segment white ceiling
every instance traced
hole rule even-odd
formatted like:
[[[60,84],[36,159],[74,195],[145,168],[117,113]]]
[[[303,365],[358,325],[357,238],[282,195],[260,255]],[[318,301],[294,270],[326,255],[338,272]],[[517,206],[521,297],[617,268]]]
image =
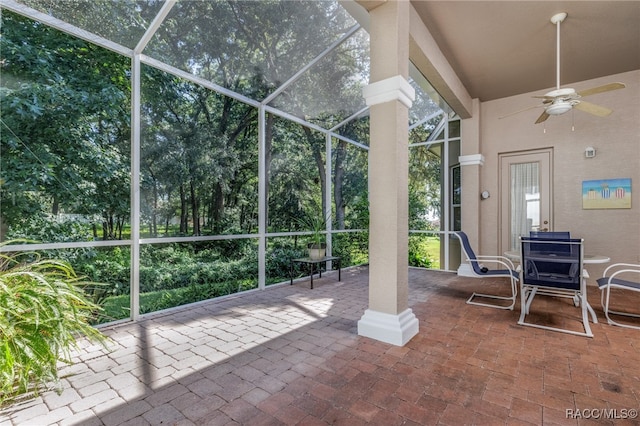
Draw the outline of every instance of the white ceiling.
[[[559,12],[567,12],[568,16],[561,26],[561,65],[560,84],[565,87],[571,83],[634,70],[640,69],[640,1],[436,1],[412,0],[413,5],[472,98],[486,101],[536,91],[543,93],[556,85],[556,26],[550,22],[551,16]]]

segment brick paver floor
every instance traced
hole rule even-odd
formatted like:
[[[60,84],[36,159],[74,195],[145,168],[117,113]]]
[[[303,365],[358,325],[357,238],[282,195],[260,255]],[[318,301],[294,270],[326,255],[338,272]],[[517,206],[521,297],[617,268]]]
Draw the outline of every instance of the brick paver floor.
[[[112,340],[109,351],[86,343],[74,356],[74,364],[61,369],[63,393],[48,392],[0,411],[0,425],[324,425],[328,424],[357,425],[495,425],[640,424],[635,410],[640,409],[640,331],[604,325],[597,287],[590,288],[590,299],[601,323],[592,325],[593,339],[516,325],[520,310],[508,311],[465,305],[469,293],[487,286],[498,292],[508,287],[502,282],[459,277],[452,273],[410,269],[410,305],[420,322],[420,332],[405,347],[399,347],[357,336],[357,322],[367,307],[368,269],[364,267],[343,270],[343,282],[337,282],[333,272],[322,276],[311,291],[305,281],[203,303],[103,330]],[[539,316],[542,320],[579,329],[579,311],[568,300],[544,298],[535,301],[531,311],[558,313]],[[624,300],[629,306],[640,307],[638,294]]]

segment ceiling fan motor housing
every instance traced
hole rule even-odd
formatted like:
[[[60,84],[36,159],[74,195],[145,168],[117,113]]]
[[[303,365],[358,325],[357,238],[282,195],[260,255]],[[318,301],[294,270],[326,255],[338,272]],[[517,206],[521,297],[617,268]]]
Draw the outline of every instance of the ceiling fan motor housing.
[[[561,88],[549,92],[544,95],[546,97],[556,98],[557,97],[575,98],[579,97],[576,92],[573,88]]]

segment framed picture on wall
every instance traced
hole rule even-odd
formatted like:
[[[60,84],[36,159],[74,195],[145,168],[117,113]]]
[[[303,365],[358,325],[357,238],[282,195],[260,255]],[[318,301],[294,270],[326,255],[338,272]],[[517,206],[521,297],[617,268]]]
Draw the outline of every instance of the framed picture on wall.
[[[586,180],[582,182],[582,199],[583,209],[627,209],[631,208],[631,178],[618,178],[616,179]]]

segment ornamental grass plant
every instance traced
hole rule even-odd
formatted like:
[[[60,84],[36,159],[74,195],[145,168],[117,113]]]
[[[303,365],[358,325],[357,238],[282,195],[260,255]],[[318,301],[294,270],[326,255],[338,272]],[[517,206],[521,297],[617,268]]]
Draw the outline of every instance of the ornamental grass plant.
[[[71,265],[65,261],[43,258],[35,253],[0,253],[0,407],[10,403],[16,398],[28,394],[36,395],[43,389],[59,387],[58,372],[58,362],[71,363],[71,349],[77,347],[77,337],[86,336],[89,340],[106,344],[106,338],[89,323],[100,307],[87,298],[82,288],[90,283],[77,276]]]
[[[331,222],[331,215],[329,214],[325,215],[321,207],[309,208],[302,216],[295,220],[303,231],[311,231],[310,240],[313,247],[318,248],[323,244],[325,240],[324,235],[326,231],[327,224]]]

